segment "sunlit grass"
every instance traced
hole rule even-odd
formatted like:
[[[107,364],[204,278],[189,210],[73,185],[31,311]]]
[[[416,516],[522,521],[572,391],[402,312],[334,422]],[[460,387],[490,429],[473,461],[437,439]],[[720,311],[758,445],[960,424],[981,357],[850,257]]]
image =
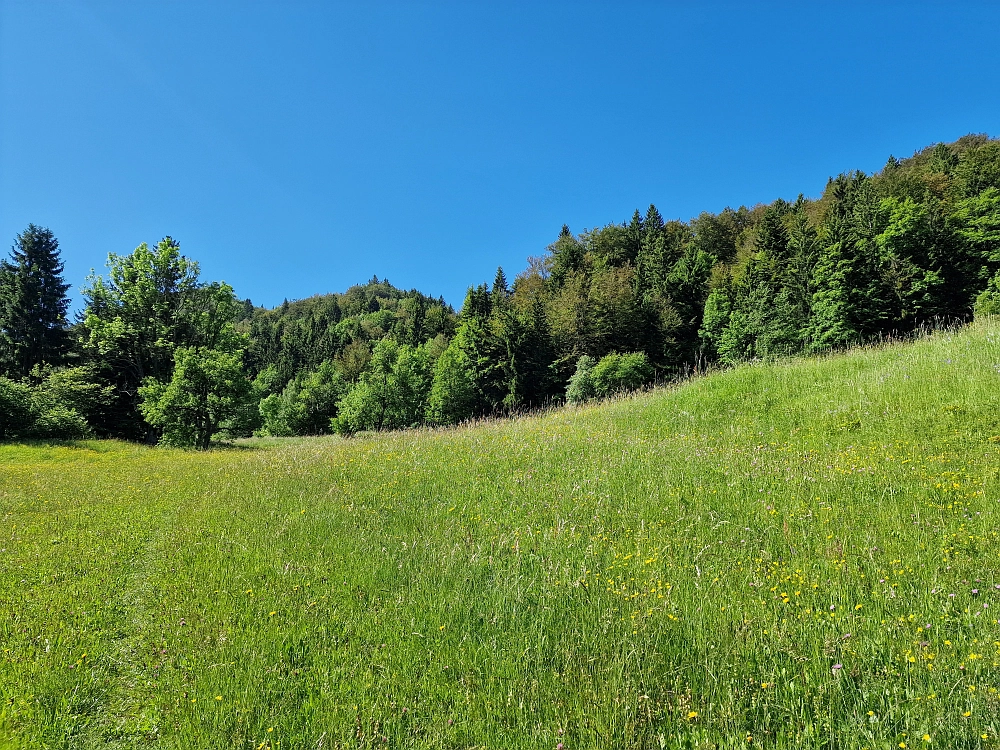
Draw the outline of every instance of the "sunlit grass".
[[[654,748],[669,747],[988,748],[1000,746],[1000,544],[997,505],[1000,464],[1000,324],[982,322],[963,332],[841,356],[744,367],[630,399],[476,427],[362,437],[275,440],[200,454],[106,443],[0,447],[0,742],[15,747],[219,747]]]

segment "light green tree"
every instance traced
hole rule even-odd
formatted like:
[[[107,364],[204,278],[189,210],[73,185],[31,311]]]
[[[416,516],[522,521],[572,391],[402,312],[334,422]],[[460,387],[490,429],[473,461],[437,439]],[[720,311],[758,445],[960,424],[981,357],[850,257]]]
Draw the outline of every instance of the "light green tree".
[[[430,422],[440,425],[456,424],[472,417],[476,413],[480,398],[476,383],[475,364],[463,339],[464,328],[460,328],[459,333],[455,336],[435,363],[428,407],[428,418]]]
[[[196,347],[178,347],[174,353],[174,368],[170,380],[165,382],[149,378],[139,390],[142,399],[140,409],[147,422],[162,431],[161,443],[169,445],[207,449],[213,436],[225,421],[238,414],[252,395],[252,387],[243,370],[242,352]]]
[[[424,421],[431,384],[431,377],[427,351],[424,347],[399,346],[391,338],[384,338],[374,347],[368,368],[338,404],[338,415],[331,423],[332,429],[341,434],[350,434],[365,430],[397,429],[414,426]]]

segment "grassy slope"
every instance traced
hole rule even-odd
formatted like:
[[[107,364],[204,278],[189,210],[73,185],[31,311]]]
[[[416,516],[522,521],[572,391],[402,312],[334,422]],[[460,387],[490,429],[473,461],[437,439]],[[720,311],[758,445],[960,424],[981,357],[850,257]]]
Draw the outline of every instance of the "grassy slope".
[[[103,442],[67,447],[0,446],[0,745],[63,747],[557,747],[903,747],[995,747],[1000,726],[1000,539],[997,534],[1000,436],[1000,323],[982,322],[962,333],[832,358],[747,367],[619,402],[451,431],[276,442],[199,454]]]

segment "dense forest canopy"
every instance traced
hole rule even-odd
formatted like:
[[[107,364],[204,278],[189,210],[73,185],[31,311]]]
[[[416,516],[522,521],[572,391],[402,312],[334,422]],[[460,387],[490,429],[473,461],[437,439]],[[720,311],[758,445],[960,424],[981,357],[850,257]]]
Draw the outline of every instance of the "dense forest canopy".
[[[91,276],[82,290],[87,306],[72,325],[65,319],[68,303],[57,242],[50,231],[31,225],[16,238],[11,258],[0,265],[0,437],[74,437],[92,434],[206,447],[214,436],[323,434],[456,423],[470,418],[607,395],[717,362],[725,364],[842,347],[887,335],[902,334],[934,321],[963,321],[975,314],[1000,314],[1000,140],[972,134],[950,144],[935,144],[902,161],[891,157],[878,173],[847,172],[829,180],[820,197],[704,213],[689,221],[666,220],[652,204],[626,221],[574,234],[568,227],[511,282],[500,268],[493,282],[470,287],[460,312],[415,290],[403,291],[376,277],[341,294],[325,294],[267,309],[239,300],[231,286],[201,281],[199,269],[172,238],[108,259],[108,276]]]

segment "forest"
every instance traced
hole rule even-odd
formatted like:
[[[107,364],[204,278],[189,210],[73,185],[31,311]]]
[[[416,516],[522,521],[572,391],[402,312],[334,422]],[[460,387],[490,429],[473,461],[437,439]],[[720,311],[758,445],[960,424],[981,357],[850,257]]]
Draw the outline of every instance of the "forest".
[[[376,277],[343,293],[319,295],[268,309],[240,299],[229,284],[201,280],[198,266],[171,237],[107,259],[107,274],[90,276],[81,289],[85,307],[71,319],[58,241],[50,230],[31,224],[16,238],[9,258],[0,264],[0,439],[107,437],[206,449],[214,440],[260,435],[282,436],[361,432],[443,425],[607,396],[720,365],[827,351],[911,332],[925,325],[962,323],[977,315],[1000,314],[1000,140],[972,134],[949,144],[937,143],[905,159],[890,158],[877,173],[848,172],[829,179],[820,196],[701,214],[689,221],[665,220],[654,205],[627,220],[574,234],[568,226],[511,281],[500,268],[492,282],[470,286],[460,310],[415,290],[404,291]]]

